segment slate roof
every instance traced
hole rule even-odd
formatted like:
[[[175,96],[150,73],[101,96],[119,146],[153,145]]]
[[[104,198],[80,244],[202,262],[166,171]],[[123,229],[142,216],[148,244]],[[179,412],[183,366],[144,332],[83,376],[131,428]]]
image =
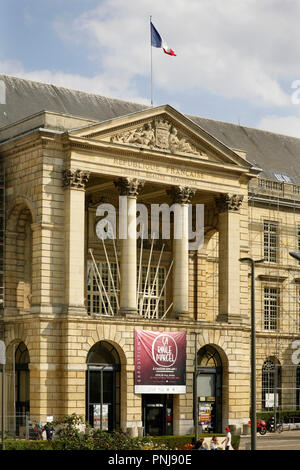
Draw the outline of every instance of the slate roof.
[[[18,78],[0,74],[0,86],[4,81],[6,90],[5,103],[3,103],[3,95],[0,88],[0,129],[13,123],[44,110],[76,116],[101,122],[107,120],[137,112],[149,108],[145,105],[109,98],[98,95]],[[186,116],[227,146],[234,149],[239,149],[247,152],[247,160],[255,166],[264,169],[261,176],[276,180],[275,172],[290,176],[292,182],[300,184],[300,139],[252,128],[205,118],[190,115]]]

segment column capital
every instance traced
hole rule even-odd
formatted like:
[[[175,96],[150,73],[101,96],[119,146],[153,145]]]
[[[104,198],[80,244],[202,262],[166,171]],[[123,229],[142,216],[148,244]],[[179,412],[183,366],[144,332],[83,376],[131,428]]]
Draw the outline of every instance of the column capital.
[[[166,191],[169,196],[171,196],[173,203],[183,204],[187,204],[190,203],[191,198],[193,197],[196,191],[195,189],[185,186],[175,186],[173,187],[166,190]]]
[[[65,188],[69,187],[73,189],[85,189],[85,187],[89,179],[90,173],[90,172],[78,169],[72,170],[74,169],[65,169],[63,172],[63,185]]]
[[[122,196],[137,197],[143,187],[145,183],[145,182],[136,178],[132,178],[122,177],[115,181],[114,184],[119,191],[120,195]]]
[[[229,194],[221,194],[221,195],[215,198],[216,206],[219,212],[220,213],[228,211],[235,212],[239,212],[244,197],[243,195]]]

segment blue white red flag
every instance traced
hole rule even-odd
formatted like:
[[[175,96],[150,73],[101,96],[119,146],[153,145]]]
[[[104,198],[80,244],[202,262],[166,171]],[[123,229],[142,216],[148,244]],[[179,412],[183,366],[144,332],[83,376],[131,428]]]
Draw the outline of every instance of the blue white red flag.
[[[162,48],[164,52],[165,53],[172,56],[176,56],[176,55],[172,49],[168,47],[167,43],[166,43],[162,37],[158,32],[154,26],[152,22],[151,23],[151,46],[159,48]]]

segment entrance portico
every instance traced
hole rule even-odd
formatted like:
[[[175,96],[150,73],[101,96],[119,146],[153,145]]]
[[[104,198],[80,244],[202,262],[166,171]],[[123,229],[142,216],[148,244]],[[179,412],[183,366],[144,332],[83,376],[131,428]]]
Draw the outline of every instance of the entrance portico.
[[[237,153],[228,148],[169,106],[164,106],[107,122],[93,125],[68,133],[68,143],[70,147],[69,174],[87,174],[85,189],[87,201],[94,207],[90,210],[88,242],[95,244],[97,239],[90,227],[93,222],[92,213],[98,201],[113,204],[117,209],[119,205],[118,196],[126,197],[127,214],[122,214],[124,225],[136,227],[136,202],[149,204],[178,204],[181,212],[182,234],[179,240],[172,234],[172,240],[167,240],[170,252],[169,261],[175,260],[169,283],[173,283],[170,300],[173,306],[168,313],[168,317],[190,316],[189,271],[188,204],[203,204],[205,212],[214,210],[217,216],[217,229],[219,233],[221,262],[219,274],[219,308],[220,320],[239,322],[245,313],[241,311],[239,300],[240,284],[243,280],[243,271],[238,261],[241,253],[246,247],[241,246],[241,229],[246,207],[247,181],[253,174],[250,164]],[[136,291],[137,281],[138,252],[135,236],[130,235],[119,240],[119,256],[121,277],[120,288],[120,314],[136,314],[138,295]],[[83,241],[75,240],[73,249],[76,265],[85,266],[85,254],[77,245],[83,246]],[[78,221],[84,218],[84,205],[78,202],[77,207],[74,227],[78,227]],[[72,251],[72,220],[68,220],[68,246]],[[72,199],[66,198],[66,213],[72,213]],[[75,290],[74,296],[81,296],[82,287]],[[69,192],[82,191],[84,184]],[[151,238],[150,231],[144,238]],[[243,202],[242,215],[240,209]],[[82,278],[78,282],[83,285]]]

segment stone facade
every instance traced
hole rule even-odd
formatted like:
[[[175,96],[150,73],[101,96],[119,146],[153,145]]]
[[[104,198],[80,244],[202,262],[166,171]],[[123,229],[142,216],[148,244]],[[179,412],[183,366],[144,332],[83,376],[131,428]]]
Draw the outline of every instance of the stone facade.
[[[254,193],[250,181],[256,181],[257,171],[240,155],[212,138],[170,107],[161,107],[100,124],[94,123],[77,130],[83,122],[64,118],[64,128],[70,132],[40,129],[1,144],[0,152],[5,164],[7,212],[6,219],[6,258],[5,303],[1,315],[7,348],[9,369],[16,346],[23,341],[29,352],[30,389],[29,394],[31,419],[44,422],[48,416],[60,417],[74,412],[86,416],[86,377],[88,353],[97,342],[105,341],[114,346],[120,357],[120,428],[125,429],[143,426],[142,397],[134,393],[134,329],[187,332],[186,394],[173,396],[173,434],[184,434],[193,431],[193,380],[195,349],[194,338],[197,333],[196,351],[209,344],[219,353],[222,363],[222,428],[229,424],[240,427],[249,420],[250,348],[250,319],[249,266],[239,262],[240,257],[251,256],[256,259],[263,257],[263,220],[273,220],[280,223],[280,256],[276,264],[257,267],[257,353],[258,403],[261,403],[261,371],[266,358],[275,357],[282,364],[288,364],[292,341],[299,336],[299,308],[297,302],[291,304],[290,295],[292,289],[298,297],[296,280],[300,267],[288,257],[287,250],[298,243],[295,228],[300,222],[300,208],[273,205],[248,196]],[[140,250],[135,241],[129,239],[117,246],[121,268],[120,305],[113,315],[97,315],[88,304],[87,277],[87,262],[91,261],[90,248],[98,261],[106,262],[103,247],[95,232],[97,204],[103,202],[118,205],[120,178],[123,183],[122,192],[134,209],[137,203],[171,203],[170,192],[185,195],[180,201],[183,213],[192,195],[191,203],[204,204],[204,242],[198,250],[188,252],[186,240],[169,240],[160,264],[167,270],[173,258],[175,263],[165,291],[165,310],[173,301],[173,307],[163,319],[146,318],[138,313],[136,286]],[[263,285],[281,286],[280,333],[263,329]],[[152,142],[144,133],[152,122],[169,123]],[[180,144],[170,146],[171,128],[179,130]],[[161,251],[154,246],[152,263],[156,264]],[[292,369],[282,377],[287,384],[293,376]],[[112,244],[108,245],[108,256],[114,255]],[[8,392],[8,406],[13,409],[12,399]],[[151,251],[145,246],[145,255]],[[279,340],[283,346],[278,349]]]

